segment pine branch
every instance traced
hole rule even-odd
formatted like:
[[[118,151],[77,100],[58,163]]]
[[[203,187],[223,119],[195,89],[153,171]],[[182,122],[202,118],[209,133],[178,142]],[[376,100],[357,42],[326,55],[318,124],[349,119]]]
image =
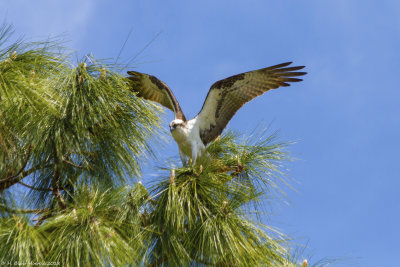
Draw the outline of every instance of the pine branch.
[[[31,152],[32,146],[29,146],[25,161],[24,162],[22,165],[22,166],[16,174],[9,176],[0,180],[0,192],[10,187],[15,184],[20,180],[19,175],[23,172],[29,161],[31,154]]]
[[[0,147],[4,147],[3,148],[5,151],[7,155],[9,152],[8,148],[1,132],[0,130]],[[0,119],[1,117],[1,111],[0,113]]]
[[[26,187],[36,191],[45,191],[52,192],[53,190],[53,188],[49,187],[51,188],[38,188],[22,182],[20,180],[18,183]]]
[[[23,167],[19,170],[17,174],[7,177],[1,180],[0,181],[0,191],[4,190],[18,183],[22,184],[28,187],[30,187],[30,186],[21,182],[21,180],[22,180],[30,175],[35,172],[53,166],[53,164],[50,164],[44,165],[41,163],[33,167],[28,170],[24,170],[29,160],[29,157],[27,161],[26,160]]]
[[[33,213],[38,214],[43,213],[49,211],[49,208],[39,209],[12,209],[8,207],[2,206],[2,207],[6,212],[14,214],[28,214]]]
[[[53,164],[44,164],[49,161],[47,159],[45,163],[40,163],[33,167],[28,170],[22,172],[20,176],[21,176],[21,180],[36,172],[36,171],[43,170],[51,167],[55,165]]]
[[[63,158],[62,161],[62,162],[66,163],[71,166],[79,169],[85,169],[85,167],[80,165],[78,165],[67,159]]]
[[[60,178],[59,161],[55,144],[53,146],[53,157],[55,168],[54,167],[54,172],[52,178],[52,192],[55,199],[58,203],[58,204],[61,209],[65,209],[66,208],[66,204],[60,192]]]

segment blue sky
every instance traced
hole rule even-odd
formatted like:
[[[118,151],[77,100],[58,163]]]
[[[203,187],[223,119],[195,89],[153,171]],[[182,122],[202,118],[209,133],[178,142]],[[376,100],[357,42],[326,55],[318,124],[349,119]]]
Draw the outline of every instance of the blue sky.
[[[271,223],[282,231],[298,238],[296,242],[309,244],[306,253],[314,258],[357,258],[334,266],[396,266],[400,249],[400,210],[397,199],[400,194],[400,167],[398,150],[400,146],[400,91],[397,79],[400,69],[400,2],[395,0],[379,1],[326,0],[280,1],[274,0],[222,1],[93,1],[14,1],[0,0],[0,19],[13,24],[17,33],[34,40],[65,34],[69,46],[80,54],[93,53],[96,58],[116,58],[128,34],[132,30],[130,37],[121,55],[121,61],[127,62],[153,39],[158,36],[132,63],[138,71],[154,74],[167,83],[174,91],[188,117],[193,117],[200,109],[210,86],[213,82],[231,75],[288,61],[307,66],[308,75],[302,83],[270,92],[246,105],[230,122],[229,128],[236,130],[253,129],[261,122],[280,132],[280,140],[299,140],[289,149],[295,157],[301,159],[290,164],[289,175],[300,183],[294,185],[299,192],[286,190],[293,205],[280,205],[274,209],[275,214]],[[172,116],[167,114],[165,128]],[[176,147],[172,143],[169,147],[177,153]]]

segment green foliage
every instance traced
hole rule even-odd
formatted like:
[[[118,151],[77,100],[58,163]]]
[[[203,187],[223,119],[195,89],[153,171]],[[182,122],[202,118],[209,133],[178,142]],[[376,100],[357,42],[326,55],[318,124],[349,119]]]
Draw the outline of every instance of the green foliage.
[[[250,150],[254,153],[264,153],[267,148],[271,154],[278,154],[282,157],[273,157],[275,161],[285,158],[280,146],[267,146],[254,152],[252,145],[236,145],[234,135],[228,133],[210,147],[210,157],[207,166],[199,165],[173,170],[148,190],[139,182],[130,187],[123,187],[105,190],[100,189],[96,186],[78,185],[65,209],[52,209],[44,211],[35,221],[40,221],[34,228],[27,223],[26,230],[34,229],[42,239],[42,261],[61,262],[67,266],[95,266],[109,264],[119,266],[131,263],[158,266],[167,264],[172,266],[201,265],[213,266],[278,265],[285,264],[287,257],[287,249],[284,236],[257,221],[248,208],[249,204],[260,201],[267,191],[268,183],[258,189],[258,176],[254,176],[252,170],[259,167],[260,161],[247,159],[245,167],[237,163],[249,158],[245,151]],[[235,150],[236,155],[228,151],[234,146],[242,148]],[[226,151],[215,156],[211,151]],[[20,260],[20,256],[14,255],[13,260]],[[12,240],[13,235],[3,237]]]
[[[46,238],[37,228],[30,225],[29,220],[26,216],[21,216],[11,215],[13,216],[0,218],[0,242],[1,246],[0,251],[0,258],[2,262],[10,262],[14,263],[15,261],[22,262],[41,262],[45,256]]]
[[[150,151],[147,141],[149,137],[157,131],[159,122],[158,109],[153,105],[134,97],[125,78],[112,70],[112,67],[88,57],[76,67],[71,66],[64,51],[52,43],[31,43],[25,44],[13,43],[0,51],[0,172],[0,192],[29,176],[34,187],[45,189],[32,191],[32,198],[38,203],[46,203],[51,200],[51,191],[60,191],[58,199],[67,197],[67,193],[78,183],[88,183],[108,187],[125,182],[127,178],[140,174],[140,158]],[[0,41],[9,38],[10,28],[3,28],[0,32]]]
[[[254,145],[238,144],[234,134],[228,133],[208,147],[210,155],[205,165],[199,165],[192,167],[173,170],[168,178],[154,186],[151,191],[155,202],[153,206],[150,218],[151,226],[151,247],[150,264],[157,266],[163,263],[167,262],[173,265],[184,266],[195,262],[199,264],[220,266],[267,265],[283,264],[287,252],[284,246],[284,238],[275,231],[254,221],[248,206],[261,200],[270,186],[267,182],[270,176],[253,171],[264,168],[268,164],[276,167],[272,161],[282,161],[286,156],[282,150],[282,146],[269,144],[271,139],[263,140]],[[271,156],[258,160],[268,152]],[[259,188],[260,182],[265,185]]]
[[[8,262],[57,262],[65,266],[299,266],[298,260],[293,260],[288,250],[287,238],[272,228],[262,224],[257,215],[264,200],[281,196],[279,188],[285,181],[281,169],[282,163],[289,159],[284,149],[287,144],[275,142],[274,135],[269,136],[264,133],[243,140],[229,131],[207,147],[208,155],[195,166],[178,168],[168,167],[160,170],[160,178],[147,188],[139,182],[127,187],[126,182],[140,176],[140,163],[151,151],[148,142],[153,134],[159,134],[159,108],[134,96],[126,79],[118,73],[118,67],[87,57],[75,66],[69,62],[70,55],[54,41],[41,43],[11,42],[11,27],[2,26],[0,33],[0,260]],[[24,186],[22,194],[13,188]]]
[[[138,236],[132,236],[132,233],[138,232],[139,225],[133,220],[128,220],[121,216],[116,216],[121,212],[126,196],[121,190],[107,191],[100,193],[98,190],[85,187],[77,190],[76,196],[68,209],[48,219],[40,228],[44,235],[48,237],[51,242],[48,248],[47,260],[53,262],[60,262],[67,266],[98,266],[106,264],[112,264],[118,266],[126,265],[138,257],[140,249],[143,249],[143,245],[139,241]]]

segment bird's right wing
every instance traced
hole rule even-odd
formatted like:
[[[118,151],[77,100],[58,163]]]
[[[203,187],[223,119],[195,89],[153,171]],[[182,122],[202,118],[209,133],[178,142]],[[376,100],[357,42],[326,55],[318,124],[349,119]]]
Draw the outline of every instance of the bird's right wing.
[[[186,119],[179,104],[174,95],[168,86],[163,82],[154,76],[134,71],[127,71],[128,75],[131,75],[127,78],[131,81],[132,89],[137,95],[139,97],[157,102],[175,113],[175,119],[180,119],[186,122]]]

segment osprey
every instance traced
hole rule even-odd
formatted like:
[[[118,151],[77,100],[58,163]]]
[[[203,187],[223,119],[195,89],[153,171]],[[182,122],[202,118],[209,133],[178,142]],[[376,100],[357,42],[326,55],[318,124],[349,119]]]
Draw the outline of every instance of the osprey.
[[[193,119],[187,120],[178,102],[169,87],[163,82],[154,76],[134,71],[128,71],[129,77],[132,83],[132,90],[137,93],[137,96],[157,102],[166,107],[174,112],[175,118],[169,125],[172,135],[179,147],[179,152],[183,165],[187,165],[188,159],[191,158],[194,165],[197,159],[205,152],[206,145],[216,139],[221,133],[236,112],[247,102],[271,89],[275,89],[281,86],[290,86],[289,82],[298,82],[303,80],[293,77],[305,75],[307,72],[297,72],[297,70],[303,69],[305,66],[287,67],[293,62],[288,62],[269,67],[235,75],[216,82],[211,87],[205,100],[201,110]]]

